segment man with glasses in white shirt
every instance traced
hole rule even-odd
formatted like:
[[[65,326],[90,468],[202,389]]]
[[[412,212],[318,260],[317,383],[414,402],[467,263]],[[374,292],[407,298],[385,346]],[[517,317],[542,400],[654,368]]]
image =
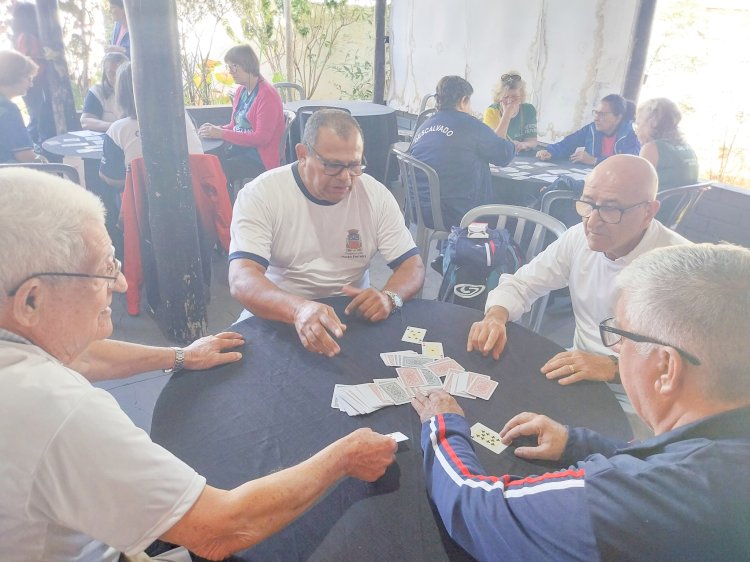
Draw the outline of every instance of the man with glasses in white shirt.
[[[229,279],[232,294],[246,309],[240,319],[253,315],[294,325],[301,342],[308,350],[331,357],[341,351],[335,339],[342,336],[346,327],[330,306],[314,301],[325,297],[343,295],[353,297],[344,313],[358,315],[372,322],[383,320],[419,291],[424,281],[424,266],[395,199],[383,185],[364,173],[363,136],[358,124],[348,113],[327,108],[314,113],[307,122],[301,143],[296,146],[297,162],[265,173],[244,187],[237,196],[231,228]],[[382,289],[370,287],[368,271],[370,261],[379,251],[394,272]]]
[[[535,300],[556,289],[569,287],[575,320],[575,332],[572,350],[556,354],[540,369],[545,376],[564,385],[584,380],[619,381],[617,358],[603,346],[599,337],[599,322],[613,316],[615,277],[624,267],[640,255],[654,248],[690,243],[685,238],[667,228],[653,218],[661,205],[657,199],[657,175],[652,165],[644,159],[634,155],[614,155],[597,166],[586,180],[581,199],[576,202],[575,207],[583,222],[571,228],[529,263],[519,269],[515,274],[502,276],[498,286],[488,296],[483,320],[474,324],[470,330],[466,348],[498,359],[506,344],[505,323],[517,320],[530,309]],[[613,387],[628,413],[627,400],[618,384]]]

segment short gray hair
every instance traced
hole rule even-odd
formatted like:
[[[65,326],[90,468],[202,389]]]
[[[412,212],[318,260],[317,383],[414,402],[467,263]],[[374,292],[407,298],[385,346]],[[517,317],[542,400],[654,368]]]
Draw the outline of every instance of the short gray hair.
[[[78,269],[86,257],[87,250],[83,236],[86,226],[94,222],[104,224],[105,209],[99,198],[72,182],[44,172],[16,167],[0,169],[0,285],[3,297],[23,279],[35,273],[50,271],[72,272]]]
[[[626,320],[631,331],[669,343],[695,355],[705,365],[710,377],[700,381],[706,397],[725,402],[734,402],[750,398],[750,378],[747,371],[750,360],[750,345],[746,342],[750,329],[750,250],[728,244],[699,244],[659,248],[640,256],[621,272],[616,283],[624,298]]]
[[[301,143],[309,147],[315,147],[317,140],[319,130],[323,127],[330,128],[339,138],[348,139],[350,134],[356,131],[364,141],[363,133],[357,121],[348,113],[339,109],[321,109],[311,114],[306,123]]]

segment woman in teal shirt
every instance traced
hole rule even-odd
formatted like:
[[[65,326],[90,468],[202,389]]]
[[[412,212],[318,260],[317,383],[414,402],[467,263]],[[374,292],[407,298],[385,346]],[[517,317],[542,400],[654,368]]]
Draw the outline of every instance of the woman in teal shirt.
[[[659,183],[658,187],[659,191],[670,188],[695,184],[698,178],[698,163],[696,153],[685,141],[678,127],[681,119],[681,112],[675,103],[666,98],[654,98],[643,103],[637,110],[635,122],[635,132],[642,146],[639,155],[652,163],[656,169]]]
[[[532,104],[526,102],[526,84],[518,72],[510,71],[502,76],[493,91],[493,103],[484,112],[483,121],[499,135],[506,138],[514,143],[517,151],[535,149],[537,145],[537,119],[536,110]],[[507,130],[498,132],[497,128],[501,123],[501,119],[505,112],[510,112],[511,119],[507,124]]]

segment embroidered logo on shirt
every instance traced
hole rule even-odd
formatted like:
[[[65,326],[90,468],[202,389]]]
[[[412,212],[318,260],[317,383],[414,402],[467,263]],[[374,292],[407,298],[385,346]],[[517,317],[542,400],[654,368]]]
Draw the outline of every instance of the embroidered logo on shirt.
[[[365,257],[362,247],[362,242],[358,229],[349,229],[346,238],[346,253],[344,257],[351,258],[361,258]]]

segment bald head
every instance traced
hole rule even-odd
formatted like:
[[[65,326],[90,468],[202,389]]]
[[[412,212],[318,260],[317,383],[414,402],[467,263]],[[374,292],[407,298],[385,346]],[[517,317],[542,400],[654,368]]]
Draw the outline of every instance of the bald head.
[[[611,156],[595,167],[586,180],[586,185],[591,183],[605,185],[611,190],[626,198],[620,201],[629,204],[637,201],[654,200],[658,189],[658,179],[656,171],[649,161],[639,156],[624,154],[619,154]]]
[[[649,227],[660,206],[659,201],[655,199],[658,186],[658,180],[655,170],[650,162],[638,156],[628,155],[613,155],[598,165],[586,179],[581,199],[600,209],[609,209],[603,221],[601,212],[593,212],[582,220],[590,249],[603,252],[609,259],[616,259],[629,253],[638,244]],[[611,215],[614,209],[614,221]],[[617,220],[619,210],[620,221]]]

